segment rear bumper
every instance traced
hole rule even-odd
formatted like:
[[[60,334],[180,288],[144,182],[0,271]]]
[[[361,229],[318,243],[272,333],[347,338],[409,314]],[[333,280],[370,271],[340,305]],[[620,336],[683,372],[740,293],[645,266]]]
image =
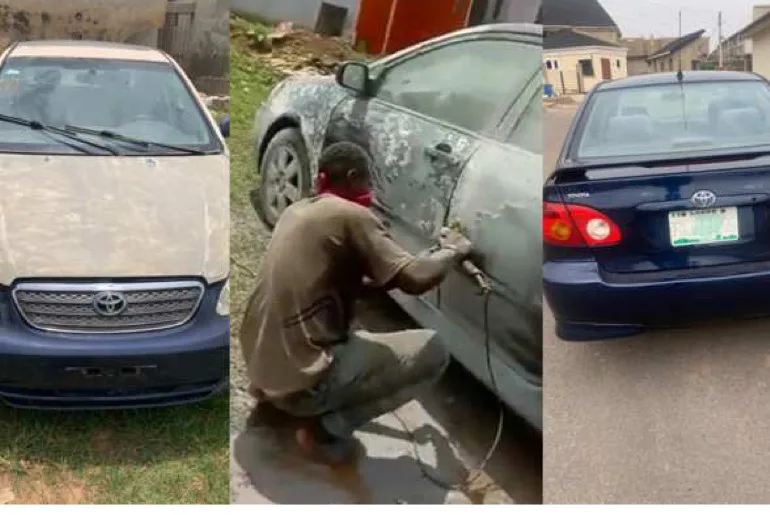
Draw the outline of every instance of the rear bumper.
[[[597,263],[593,261],[567,262],[544,262],[543,273],[544,293],[553,312],[558,326],[600,330],[605,329],[608,334],[638,331],[646,328],[679,326],[723,318],[770,316],[770,270],[743,274],[706,277],[658,282],[639,282],[609,283],[602,278]]]
[[[216,303],[222,284],[208,287],[196,316],[189,323],[173,329],[129,334],[59,334],[36,330],[25,324],[10,301],[8,293],[0,291],[0,400],[14,407],[67,410],[80,409],[117,409],[166,406],[202,400],[227,389],[229,370],[229,318],[215,314]]]

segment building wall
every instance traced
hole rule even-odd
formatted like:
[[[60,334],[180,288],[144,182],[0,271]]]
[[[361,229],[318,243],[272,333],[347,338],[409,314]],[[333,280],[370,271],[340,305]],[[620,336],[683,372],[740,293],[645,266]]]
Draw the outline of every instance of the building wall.
[[[15,41],[42,39],[86,39],[128,42],[153,46],[157,44],[157,31],[165,22],[166,0],[133,0],[129,2],[122,0],[69,0],[63,1],[41,0],[0,0],[0,47],[4,47]]]
[[[189,50],[184,55],[181,63],[198,88],[207,93],[214,94],[224,94],[229,92],[229,22],[230,0],[195,0],[196,6]]]
[[[677,71],[681,61],[681,70],[686,71],[693,70],[692,62],[708,54],[709,42],[709,38],[700,38],[699,40],[689,45],[677,52],[668,56],[655,60],[650,63],[650,72]]]
[[[502,0],[502,5],[499,14],[496,18],[495,13],[497,0],[489,0],[485,17],[486,22],[490,23],[495,22],[505,22],[534,23],[539,8],[543,0]]]
[[[0,49],[15,41],[43,39],[70,39],[99,40],[131,43],[155,47],[159,45],[158,31],[165,25],[168,0],[70,0],[64,1],[38,0],[0,0]],[[182,55],[174,55],[198,86],[207,93],[223,94],[229,91],[229,0],[182,0],[181,3],[195,3],[195,14],[189,42]]]
[[[770,30],[766,30],[756,34],[752,37],[753,45],[752,67],[754,72],[758,73],[770,81]]]
[[[601,62],[603,58],[610,59],[611,80],[628,77],[626,48],[594,47],[557,50],[545,50],[543,54],[545,82],[552,85],[555,91],[562,94],[586,93],[597,84],[603,81]],[[594,72],[593,76],[584,76],[580,71],[580,60],[591,60]],[[546,64],[550,60],[552,64],[552,69],[548,69]],[[553,67],[554,60],[558,64],[558,68]]]
[[[347,8],[348,12],[346,20],[346,32],[351,34],[354,30],[358,5],[358,0],[230,0],[233,11],[239,12],[259,17],[272,22],[290,21],[310,29],[315,28],[317,18],[322,2]]]
[[[770,12],[770,5],[765,4],[763,5],[754,5],[752,9],[752,20],[756,20],[761,17]]]
[[[647,62],[647,58],[644,56],[636,56],[632,57],[628,57],[627,60],[628,75],[630,76],[647,74],[651,72]]]
[[[675,40],[677,38],[640,38],[623,38],[620,43],[628,49],[628,71],[629,75],[639,75],[651,73],[652,69],[647,62],[647,58],[657,52],[666,45]]]

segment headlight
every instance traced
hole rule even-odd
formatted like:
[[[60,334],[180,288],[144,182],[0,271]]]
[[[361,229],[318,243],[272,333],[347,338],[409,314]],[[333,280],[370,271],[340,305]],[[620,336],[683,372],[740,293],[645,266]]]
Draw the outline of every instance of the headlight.
[[[221,316],[229,316],[230,312],[229,285],[229,279],[228,279],[222,289],[218,299],[216,310],[217,314]]]

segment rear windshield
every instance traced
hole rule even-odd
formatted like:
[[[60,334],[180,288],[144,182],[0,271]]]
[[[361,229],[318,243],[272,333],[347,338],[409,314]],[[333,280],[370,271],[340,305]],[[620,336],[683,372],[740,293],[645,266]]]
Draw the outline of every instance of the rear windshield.
[[[658,85],[596,92],[593,97],[576,150],[576,158],[599,158],[655,155],[699,151],[727,151],[734,149],[742,151],[752,147],[767,146],[770,141],[770,90],[763,81],[725,81]]]

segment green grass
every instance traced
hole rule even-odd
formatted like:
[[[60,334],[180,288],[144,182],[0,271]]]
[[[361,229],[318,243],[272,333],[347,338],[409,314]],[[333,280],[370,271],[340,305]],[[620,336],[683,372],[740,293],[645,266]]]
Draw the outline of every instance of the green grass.
[[[224,395],[206,402],[183,407],[128,411],[58,413],[0,408],[0,492],[12,488],[17,503],[216,504],[224,504],[229,502],[229,400]]]
[[[256,57],[235,45],[231,50],[231,137],[228,142],[231,152],[231,205],[242,207],[249,203],[249,192],[255,187],[257,179],[256,166],[254,162],[253,141],[252,133],[255,113],[260,104],[268,95],[279,77]]]
[[[232,38],[231,43],[231,136],[228,142],[231,152],[231,184],[230,191],[231,213],[231,255],[234,265],[231,271],[231,333],[236,334],[239,328],[243,310],[253,280],[252,273],[257,270],[263,241],[258,238],[257,233],[264,234],[264,230],[257,219],[249,199],[250,193],[258,184],[253,134],[254,117],[259,106],[267,97],[280,78],[279,74],[273,70],[253,52],[248,50],[248,38]],[[264,32],[265,28],[259,24],[234,18],[234,23],[243,34]]]

